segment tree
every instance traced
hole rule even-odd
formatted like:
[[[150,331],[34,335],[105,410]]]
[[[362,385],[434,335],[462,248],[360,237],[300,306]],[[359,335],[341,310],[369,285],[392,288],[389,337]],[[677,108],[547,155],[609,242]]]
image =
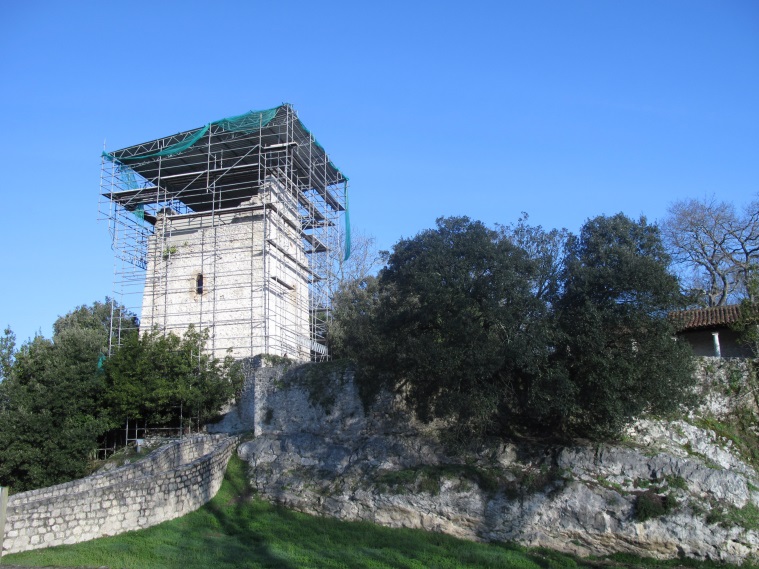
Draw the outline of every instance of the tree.
[[[65,315],[57,319],[53,326],[54,334],[57,334],[68,328],[84,328],[101,330],[105,334],[109,334],[112,320],[118,319],[129,320],[131,328],[139,326],[136,315],[107,296],[104,302],[95,301],[90,305],[81,305]]]
[[[129,336],[121,347],[105,364],[107,392],[106,400],[115,418],[120,422],[125,419],[142,419],[152,426],[180,426],[184,417],[191,417],[203,423],[217,416],[220,410],[241,388],[242,376],[239,366],[232,358],[226,358],[223,362],[209,355],[204,349],[208,336],[208,332],[200,333],[191,328],[181,338],[174,333],[164,334],[158,331],[147,334]]]
[[[26,343],[16,353],[9,372],[0,386],[0,399],[3,403],[0,409],[0,484],[12,486],[16,491],[46,486],[86,475],[90,452],[96,448],[98,440],[112,425],[107,409],[103,403],[104,377],[98,365],[108,339],[100,326],[62,326],[63,317],[56,322],[55,333],[52,340],[38,336]]]
[[[465,217],[437,219],[437,227],[396,243],[377,281],[367,280],[342,292],[336,304],[336,321],[339,328],[340,354],[360,359],[363,365],[363,383],[370,382],[370,393],[381,386],[404,393],[422,420],[448,419],[450,436],[471,436],[495,427],[506,394],[517,386],[513,378],[522,371],[524,355],[545,349],[540,343],[541,315],[546,306],[530,292],[534,266],[525,252],[499,233]]]
[[[330,352],[337,358],[356,358],[360,356],[364,361],[375,361],[382,357],[381,345],[377,342],[375,324],[378,320],[379,300],[380,291],[377,277],[369,276],[362,279],[347,281],[337,290],[333,299],[333,318],[328,329],[328,339]]]
[[[562,430],[581,436],[614,436],[633,418],[645,412],[662,413],[674,411],[687,399],[694,381],[687,344],[676,341],[666,313],[684,303],[677,279],[667,271],[669,260],[657,228],[642,218],[636,222],[621,214],[610,217],[597,217],[585,223],[579,236],[569,239],[563,291],[556,304],[558,324],[563,334],[564,343],[558,346],[558,354],[565,364],[565,371],[574,390],[574,404],[569,414],[562,418]]]
[[[588,220],[577,237],[528,225],[523,217],[517,225],[493,230],[465,217],[438,219],[437,227],[396,243],[377,279],[367,279],[343,288],[335,298],[334,352],[359,361],[358,380],[362,394],[371,395],[383,387],[404,395],[421,420],[442,419],[448,441],[476,440],[486,434],[518,433],[542,436],[617,436],[626,423],[643,412],[667,412],[685,401],[692,379],[688,347],[675,341],[666,314],[682,302],[677,279],[667,272],[668,259],[657,229],[642,219],[636,222],[620,214]]]
[[[239,367],[229,358],[222,363],[203,351],[208,335],[191,329],[181,338],[173,334],[163,335],[157,332],[140,336],[134,330],[122,337],[123,345],[103,363],[107,351],[112,318],[126,320],[136,327],[137,319],[123,307],[107,301],[81,306],[56,320],[52,339],[36,336],[15,351],[15,337],[8,328],[0,341],[0,451],[0,483],[21,491],[67,481],[87,474],[91,455],[107,432],[122,425],[125,417],[147,419],[157,426],[168,425],[179,426],[183,415],[204,422],[217,414],[241,386],[242,378]]]
[[[754,369],[754,377],[750,379],[756,382],[759,376],[756,372],[757,366],[759,363],[759,349],[759,270],[754,270],[749,275],[747,288],[749,292],[747,298],[743,299],[740,305],[740,320],[732,326],[739,334],[739,338],[743,344],[750,348],[755,358],[749,363]],[[754,395],[759,406],[759,393],[755,390]]]
[[[16,336],[8,325],[3,332],[3,336],[0,339],[0,382],[9,377],[12,369],[16,350]]]
[[[540,226],[532,226],[528,224],[529,215],[523,211],[517,223],[498,227],[501,234],[516,246],[524,250],[535,265],[534,276],[532,287],[533,292],[537,297],[550,299],[557,294],[562,271],[564,267],[565,249],[569,234],[565,228],[546,231]]]
[[[699,300],[708,306],[717,306],[749,297],[748,281],[750,272],[759,262],[759,201],[750,202],[742,212],[737,212],[733,204],[711,200],[685,200],[676,202],[669,208],[667,217],[662,224],[664,239],[676,265],[686,274],[691,289]]]
[[[330,302],[340,289],[349,283],[358,282],[375,274],[380,265],[381,255],[376,248],[376,240],[373,236],[354,230],[350,236],[350,254],[346,260],[345,237],[344,230],[340,234],[340,253],[328,276],[327,289]]]

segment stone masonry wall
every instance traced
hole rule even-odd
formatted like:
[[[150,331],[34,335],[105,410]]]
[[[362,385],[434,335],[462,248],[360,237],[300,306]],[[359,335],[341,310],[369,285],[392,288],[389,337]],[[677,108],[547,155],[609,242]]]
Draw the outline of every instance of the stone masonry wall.
[[[696,361],[696,375],[698,379],[698,389],[703,401],[698,413],[700,415],[709,415],[719,418],[723,418],[740,409],[747,409],[754,413],[759,413],[759,400],[754,385],[756,380],[753,375],[752,367],[748,359],[738,358],[698,357]]]
[[[242,370],[244,377],[244,384],[240,395],[219,423],[207,425],[207,432],[212,433],[239,433],[251,431],[257,436],[261,435],[266,429],[265,420],[270,405],[286,405],[287,402],[280,401],[272,402],[272,397],[279,392],[286,369],[280,365],[272,366],[260,357],[242,359]],[[299,425],[303,418],[292,416],[292,425]]]
[[[205,212],[183,215],[159,215],[148,245],[148,259],[140,325],[141,330],[148,331],[155,327],[182,335],[191,324],[198,330],[210,330],[207,348],[219,360],[230,354],[236,359],[267,353],[303,361],[310,359],[309,304],[309,263],[299,231],[298,206],[289,191],[276,179],[267,178],[259,195],[234,210],[209,215]],[[202,276],[202,288],[198,289],[198,276]]]
[[[186,514],[199,508],[213,498],[221,484],[228,461],[238,442],[236,437],[214,436],[196,436],[177,441],[156,451],[141,461],[110,471],[60,485],[22,493],[11,496],[8,503],[5,535],[2,544],[4,553],[13,553],[65,544],[71,544],[151,526]]]

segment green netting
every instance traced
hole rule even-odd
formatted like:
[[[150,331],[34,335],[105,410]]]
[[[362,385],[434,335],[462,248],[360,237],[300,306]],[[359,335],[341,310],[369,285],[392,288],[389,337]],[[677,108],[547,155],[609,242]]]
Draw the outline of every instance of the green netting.
[[[217,126],[226,131],[233,132],[252,132],[265,126],[275,117],[279,107],[261,111],[251,111],[244,114],[217,120],[191,132],[181,141],[166,147],[159,151],[150,153],[130,156],[117,157],[104,151],[104,156],[113,161],[119,163],[140,161],[151,158],[176,155],[190,148],[206,134],[212,125]]]
[[[351,252],[351,236],[350,217],[349,210],[348,189],[348,185],[346,181],[345,186],[345,252],[344,261],[347,261],[349,259]]]
[[[136,178],[136,173],[132,169],[125,165],[117,163],[117,172],[120,179],[125,186],[129,189],[135,189],[139,188],[139,184]]]
[[[138,189],[140,185],[136,177],[136,172],[128,166],[122,163],[114,156],[107,152],[103,151],[101,155],[114,164],[114,174],[119,181],[120,189],[126,188],[127,189]]]
[[[132,213],[139,219],[144,220],[145,216],[144,209],[144,204],[138,204]]]
[[[264,127],[275,117],[279,107],[262,111],[253,111],[240,115],[226,118],[210,123],[217,126],[226,131],[233,132],[252,132]]]
[[[121,157],[116,157],[105,152],[103,154],[107,157],[115,161],[122,162],[130,162],[141,161],[150,158],[174,155],[184,151],[193,145],[209,131],[210,123],[190,134],[183,140],[177,143],[168,146],[157,152],[152,153]]]

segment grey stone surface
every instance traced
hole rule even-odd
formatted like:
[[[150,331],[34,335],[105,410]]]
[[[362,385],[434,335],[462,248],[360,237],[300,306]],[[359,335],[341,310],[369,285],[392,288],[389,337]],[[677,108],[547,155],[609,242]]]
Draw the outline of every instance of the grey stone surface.
[[[759,412],[759,396],[750,384],[749,379],[751,373],[749,363],[746,359],[738,358],[702,357],[697,359],[697,372],[699,390],[703,399],[703,403],[697,414],[707,414],[717,417],[724,417],[737,408],[744,407],[751,409],[755,412]]]
[[[210,330],[210,337],[206,347],[216,357],[222,359],[229,354],[238,359],[268,353],[306,361],[310,353],[309,308],[309,262],[300,233],[300,221],[297,216],[298,206],[292,194],[276,178],[266,177],[260,193],[238,208],[231,212],[223,210],[213,215],[200,214],[168,217],[159,213],[148,243],[147,266],[141,313],[141,330],[150,330],[155,327],[182,335],[191,324],[198,330]],[[198,274],[203,276],[202,292],[197,292]]]
[[[3,544],[3,553],[12,553],[64,544],[70,544],[151,526],[183,515],[198,508],[210,500],[220,487],[228,461],[238,442],[237,437],[217,436],[189,437],[156,450],[143,460],[116,469],[64,484],[14,495],[9,499],[6,529]]]
[[[365,411],[357,395],[350,370],[337,368],[317,378],[306,366],[279,377],[267,370],[255,408],[264,411],[250,414],[258,437],[239,446],[239,455],[249,463],[251,482],[262,496],[300,511],[348,520],[366,520],[393,527],[421,528],[476,540],[506,540],[584,555],[623,552],[666,558],[678,556],[739,562],[758,555],[759,532],[741,527],[707,522],[710,510],[759,506],[758,474],[713,433],[683,422],[641,421],[630,430],[630,444],[555,446],[499,444],[465,456],[449,457],[431,434],[408,418],[402,407],[385,397],[379,405]],[[641,522],[635,518],[636,500],[647,490],[660,496],[671,495],[678,504],[664,515]]]

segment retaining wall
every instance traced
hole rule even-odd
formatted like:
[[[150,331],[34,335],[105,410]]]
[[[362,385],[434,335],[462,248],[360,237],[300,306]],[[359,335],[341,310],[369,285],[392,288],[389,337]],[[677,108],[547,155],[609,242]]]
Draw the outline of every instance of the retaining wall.
[[[213,498],[220,486],[230,457],[238,442],[238,438],[217,435],[189,437],[158,449],[141,461],[110,471],[52,487],[17,494],[9,497],[4,538],[2,544],[4,554],[79,542],[147,527],[182,516],[197,509]]]
[[[747,409],[755,413],[759,413],[759,399],[755,391],[753,373],[750,360],[741,358],[698,357],[696,361],[696,376],[698,380],[698,391],[702,398],[702,403],[697,412],[702,415],[712,415],[718,418],[723,418],[740,409]]]

